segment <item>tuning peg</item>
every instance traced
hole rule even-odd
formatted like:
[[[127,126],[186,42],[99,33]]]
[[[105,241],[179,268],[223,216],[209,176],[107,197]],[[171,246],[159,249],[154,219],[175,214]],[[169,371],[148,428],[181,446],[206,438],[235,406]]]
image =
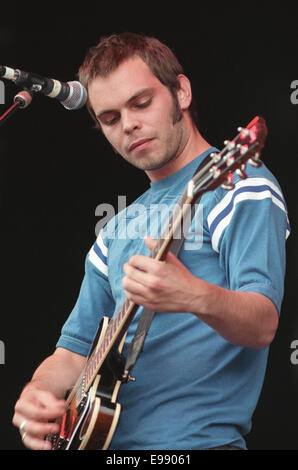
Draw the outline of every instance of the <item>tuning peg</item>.
[[[242,165],[241,166],[241,167],[236,170],[236,172],[242,179],[246,179],[247,177],[247,175],[245,171],[246,167],[246,165],[244,164]]]
[[[237,148],[240,152],[241,155],[245,154],[247,152],[248,148],[248,146],[246,145],[237,144]]]
[[[239,126],[237,130],[245,136],[249,135],[249,130],[245,128],[240,127]]]
[[[214,179],[218,178],[219,177],[221,173],[220,169],[215,166],[212,166],[209,170],[209,171],[212,175]]]
[[[227,166],[229,166],[233,165],[234,161],[235,161],[235,157],[233,156],[229,156],[226,161]]]
[[[248,160],[249,163],[254,167],[259,168],[262,164],[263,163],[259,160],[260,156],[260,154],[258,151],[253,157]]]
[[[210,155],[210,156],[216,164],[219,160],[220,162],[221,157],[219,153],[212,152]]]
[[[231,174],[228,174],[226,179],[222,185],[221,185],[223,189],[228,190],[230,190],[234,189],[235,185],[233,183],[233,173],[229,173]]]
[[[224,143],[225,146],[227,146],[228,150],[232,150],[235,146],[235,142],[233,141],[225,140]]]

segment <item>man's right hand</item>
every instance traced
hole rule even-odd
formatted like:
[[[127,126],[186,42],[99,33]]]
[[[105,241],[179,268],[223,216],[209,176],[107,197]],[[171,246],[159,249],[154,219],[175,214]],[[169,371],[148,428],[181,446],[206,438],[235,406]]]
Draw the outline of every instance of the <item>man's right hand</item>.
[[[15,406],[15,412],[12,423],[19,428],[24,445],[30,449],[39,450],[51,449],[51,443],[43,439],[49,434],[56,434],[59,430],[59,424],[54,422],[48,421],[54,421],[65,413],[66,409],[66,403],[63,398],[70,389],[74,386],[86,363],[86,358],[78,354],[62,348],[57,348],[54,353],[42,362],[35,372],[31,380],[24,388]]]
[[[66,404],[65,400],[57,399],[53,393],[39,389],[32,384],[28,384],[24,389],[15,406],[15,413],[13,417],[13,423],[20,431],[24,445],[30,449],[39,450],[51,450],[51,442],[43,440],[47,434],[56,434],[59,430],[59,424],[54,422],[50,422],[62,416],[66,410]]]

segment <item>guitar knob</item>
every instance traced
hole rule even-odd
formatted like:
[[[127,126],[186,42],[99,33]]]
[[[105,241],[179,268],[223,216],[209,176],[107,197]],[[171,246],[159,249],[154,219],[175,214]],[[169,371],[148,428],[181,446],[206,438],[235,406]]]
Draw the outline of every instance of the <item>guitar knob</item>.
[[[129,371],[127,370],[125,370],[122,376],[122,381],[128,383],[130,381],[134,381],[132,382],[136,381],[136,378],[130,375]]]

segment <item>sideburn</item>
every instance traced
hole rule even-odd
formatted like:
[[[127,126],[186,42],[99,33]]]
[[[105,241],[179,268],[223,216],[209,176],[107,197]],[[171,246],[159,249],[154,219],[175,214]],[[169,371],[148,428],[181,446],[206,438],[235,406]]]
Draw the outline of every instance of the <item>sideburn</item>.
[[[172,90],[170,90],[173,100],[173,125],[174,125],[181,121],[183,116],[183,114],[180,107],[176,93]]]

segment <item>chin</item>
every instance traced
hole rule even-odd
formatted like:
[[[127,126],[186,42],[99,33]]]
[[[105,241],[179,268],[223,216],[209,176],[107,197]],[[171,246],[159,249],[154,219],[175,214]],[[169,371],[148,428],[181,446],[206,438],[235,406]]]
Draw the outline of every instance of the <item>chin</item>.
[[[175,156],[169,156],[158,158],[154,157],[150,159],[149,157],[140,158],[139,160],[128,160],[131,164],[140,169],[144,171],[152,171],[157,170],[163,167],[171,161],[175,159]]]

